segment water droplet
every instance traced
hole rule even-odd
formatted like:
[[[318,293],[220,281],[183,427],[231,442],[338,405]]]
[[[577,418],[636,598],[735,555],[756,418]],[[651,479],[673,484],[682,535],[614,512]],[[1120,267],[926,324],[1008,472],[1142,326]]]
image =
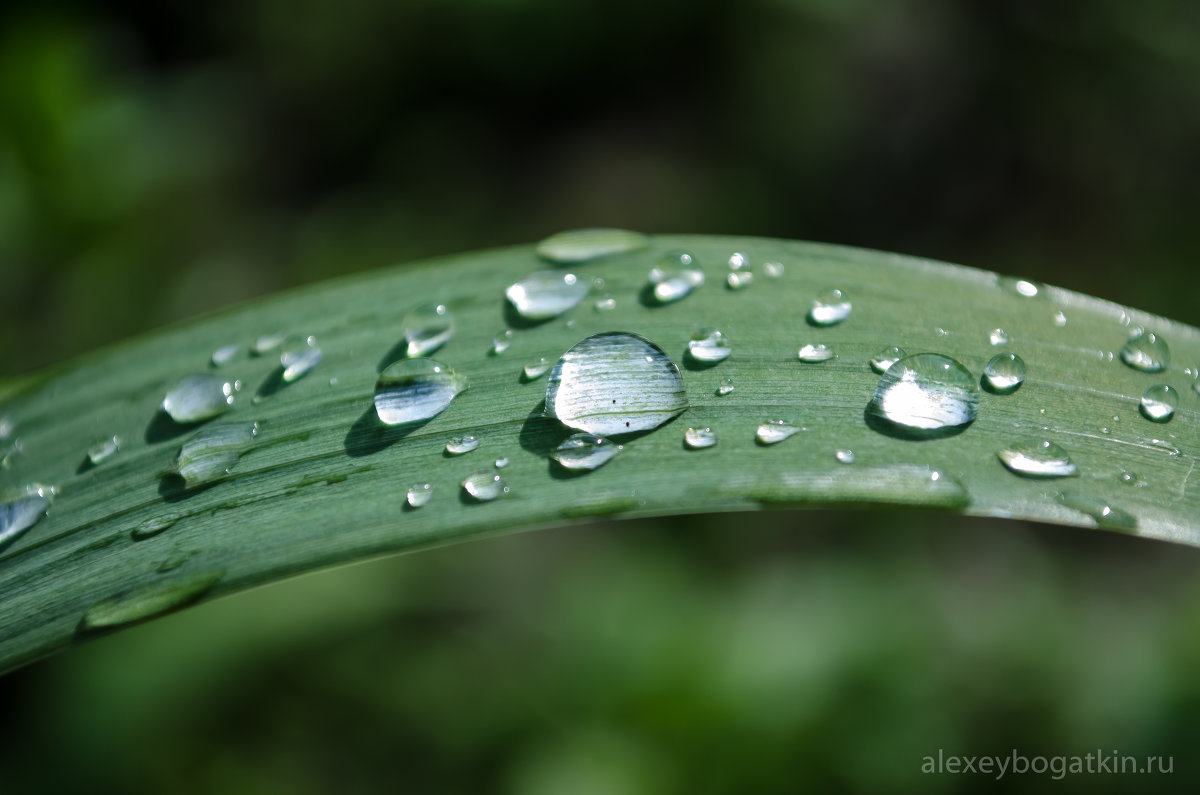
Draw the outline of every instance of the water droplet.
[[[726,277],[726,284],[729,289],[735,291],[744,289],[752,284],[753,280],[753,273],[749,271],[737,271],[729,273]]]
[[[655,268],[650,271],[649,278],[655,299],[662,304],[678,301],[690,294],[695,288],[703,284],[705,278],[703,271],[690,254],[683,252],[674,252],[663,257]]]
[[[430,419],[445,410],[455,398],[468,387],[468,379],[447,366],[430,358],[402,359],[387,367],[380,375],[375,387],[374,404],[379,418],[385,425],[398,425]]]
[[[281,332],[274,332],[259,336],[252,347],[252,352],[256,355],[263,355],[282,345],[285,339],[285,335]]]
[[[836,460],[844,464],[851,464],[855,462],[856,457],[853,451],[849,449],[840,449],[835,452]]]
[[[570,470],[595,470],[609,461],[623,450],[623,446],[602,437],[589,433],[577,433],[564,440],[550,453],[550,457],[563,467]]]
[[[40,520],[45,514],[57,493],[54,487],[33,483],[14,491],[5,491],[0,497],[0,548],[7,546]]]
[[[907,355],[903,349],[897,346],[890,346],[882,349],[874,355],[870,361],[870,365],[874,371],[881,374],[887,370],[894,363]]]
[[[504,329],[496,335],[493,339],[491,351],[491,355],[499,355],[505,352],[511,347],[513,336],[513,332],[508,329]]]
[[[285,383],[291,383],[297,380],[315,368],[323,358],[323,351],[317,344],[316,336],[290,336],[283,344],[280,359],[280,363],[283,368],[282,379]]]
[[[408,310],[402,318],[402,332],[406,345],[406,355],[410,358],[426,356],[445,345],[453,336],[455,329],[454,319],[447,307],[442,304],[429,303],[415,306]]]
[[[499,469],[500,468],[505,468],[509,465],[510,461],[508,457],[502,457],[494,460],[494,467]]]
[[[525,381],[532,381],[538,379],[552,368],[553,362],[549,359],[545,357],[539,357],[536,361],[526,364],[523,369],[523,376]]]
[[[610,297],[605,297],[595,301],[595,311],[600,312],[606,312],[615,309],[617,304],[614,298]]]
[[[659,426],[688,407],[688,399],[678,367],[660,347],[639,335],[621,332],[606,332],[585,338],[563,354],[552,371],[548,382],[545,402],[547,413],[570,427],[596,434],[609,435],[649,430]]]
[[[1168,367],[1170,358],[1168,346],[1165,341],[1152,332],[1138,331],[1126,343],[1120,353],[1121,360],[1130,367],[1143,372],[1160,372]]]
[[[459,437],[454,437],[445,444],[445,452],[451,455],[462,455],[473,451],[478,448],[480,443],[477,437],[469,434]]]
[[[193,423],[209,419],[228,411],[233,405],[236,391],[240,387],[239,383],[225,377],[213,374],[197,374],[184,377],[164,398],[161,407],[176,423]]]
[[[715,393],[720,396],[725,396],[730,394],[736,389],[732,378],[728,377],[722,380]]]
[[[989,340],[991,345],[996,346],[1006,345],[1009,341],[1009,336],[1007,332],[1000,328],[994,328],[989,334]]]
[[[763,267],[764,274],[769,278],[776,279],[780,278],[784,275],[785,269],[784,265],[780,262],[771,261],[764,264]]]
[[[252,443],[258,432],[258,423],[239,423],[206,427],[200,430],[183,443],[176,459],[175,470],[184,481],[188,488],[216,482],[228,474]]]
[[[218,348],[211,354],[211,363],[214,367],[218,367],[228,363],[239,353],[240,346],[236,344],[229,344]]]
[[[823,291],[814,298],[808,317],[812,324],[820,326],[830,326],[840,323],[850,316],[852,307],[851,303],[839,288],[831,288]]]
[[[807,344],[800,348],[798,352],[798,360],[808,363],[815,363],[824,362],[836,358],[836,354],[833,347],[822,343],[816,344]]]
[[[537,254],[543,258],[559,264],[580,264],[611,255],[639,250],[649,245],[649,238],[641,233],[626,230],[606,228],[573,230],[557,233],[541,241],[536,248]]]
[[[1140,487],[1145,485],[1145,481],[1136,473],[1128,471],[1122,471],[1119,477],[1120,482],[1124,485]]]
[[[756,439],[758,443],[765,445],[772,445],[784,441],[797,433],[802,429],[783,419],[776,419],[760,424],[756,430]]]
[[[1152,421],[1160,423],[1164,423],[1171,420],[1178,406],[1178,392],[1171,386],[1164,384],[1159,384],[1150,387],[1145,391],[1140,401],[1139,408],[1143,416]]]
[[[545,320],[559,316],[573,308],[583,301],[590,289],[588,281],[578,278],[575,274],[556,270],[547,270],[533,273],[506,288],[506,296],[521,317],[530,320]]]
[[[684,441],[686,446],[691,449],[699,449],[708,448],[716,445],[718,440],[716,434],[712,431],[710,427],[699,428],[689,427],[684,435]]]
[[[470,497],[479,502],[486,502],[491,501],[509,492],[509,490],[500,474],[490,470],[480,470],[470,475],[462,481],[462,487]]]
[[[1134,532],[1137,528],[1137,520],[1135,516],[1126,511],[1112,505],[1108,500],[1093,496],[1073,493],[1057,495],[1058,502],[1068,508],[1086,514],[1094,520],[1098,528],[1126,532]]]
[[[409,487],[406,494],[406,500],[409,506],[413,508],[419,508],[429,503],[433,497],[434,492],[434,488],[431,483],[425,482],[415,484]]]
[[[155,536],[174,526],[183,516],[178,513],[170,512],[149,518],[141,522],[130,531],[131,537],[135,540],[141,540]]]
[[[744,253],[736,252],[730,256],[728,263],[729,268],[733,271],[740,271],[749,266],[749,260]]]
[[[936,353],[922,353],[900,359],[881,376],[875,395],[868,408],[870,414],[908,432],[935,432],[967,425],[976,418],[979,399],[978,391],[971,373],[954,359]]]
[[[224,574],[224,569],[189,576],[185,578],[132,590],[101,601],[89,608],[78,626],[79,632],[84,632],[119,626],[152,617],[182,607],[199,599],[216,585]]]
[[[1039,291],[1039,284],[1035,282],[1023,279],[1019,279],[1009,276],[1002,276],[1000,279],[1000,284],[1012,289],[1019,295],[1026,297],[1034,297],[1038,295]]]
[[[100,441],[91,446],[88,451],[88,458],[92,466],[97,466],[112,457],[118,452],[121,442],[120,437],[115,435]]]
[[[4,441],[10,438],[15,430],[15,423],[9,416],[0,417],[0,441]]]
[[[731,354],[732,350],[729,338],[716,328],[704,328],[692,336],[688,344],[688,355],[694,360],[704,363],[715,363],[725,360]]]
[[[994,356],[988,361],[983,370],[983,384],[992,392],[998,394],[1009,394],[1017,390],[1023,383],[1026,376],[1026,367],[1022,357],[1012,353],[1002,353]]]
[[[1059,311],[1055,313],[1053,320],[1053,324],[1057,327],[1065,327],[1068,321],[1066,316],[1063,312]]]
[[[1023,442],[998,451],[996,455],[1003,465],[1013,473],[1032,478],[1055,478],[1071,476],[1077,474],[1077,468],[1071,461],[1066,450],[1052,442],[1045,440],[1036,443]]]

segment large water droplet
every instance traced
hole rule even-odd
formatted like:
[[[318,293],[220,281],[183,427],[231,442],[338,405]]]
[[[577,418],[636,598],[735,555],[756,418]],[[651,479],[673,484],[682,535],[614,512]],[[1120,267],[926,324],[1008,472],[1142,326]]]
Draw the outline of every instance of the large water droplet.
[[[241,346],[234,344],[228,344],[218,348],[211,354],[211,362],[214,367],[218,367],[226,364],[237,356]]]
[[[539,357],[538,359],[525,365],[522,371],[523,377],[525,381],[532,381],[537,379],[548,372],[553,367],[553,362],[549,359],[545,357]]]
[[[176,459],[175,470],[183,479],[188,488],[216,482],[228,474],[252,443],[258,432],[258,423],[238,423],[203,428],[183,443]]]
[[[1106,499],[1089,495],[1071,493],[1058,495],[1058,502],[1068,508],[1086,514],[1094,520],[1098,528],[1124,532],[1135,532],[1138,524],[1137,519],[1133,514],[1114,506]]]
[[[570,470],[595,470],[609,461],[623,450],[623,446],[602,437],[589,433],[577,433],[563,440],[549,455],[561,466]]]
[[[991,391],[998,394],[1008,394],[1018,389],[1024,382],[1026,375],[1026,367],[1022,357],[1012,353],[1002,353],[992,357],[985,366],[983,372],[983,384]]]
[[[402,331],[406,346],[406,355],[411,358],[426,356],[445,345],[454,336],[455,326],[453,316],[445,305],[429,303],[416,306],[408,310],[402,319]]]
[[[450,439],[445,446],[445,452],[451,455],[462,455],[473,451],[479,447],[480,443],[479,439],[473,435],[468,434],[463,436]]]
[[[1008,344],[1009,340],[1009,335],[1004,329],[996,328],[989,333],[989,341],[992,346],[1000,346]]]
[[[234,403],[234,396],[241,383],[216,374],[197,374],[184,377],[165,395],[161,408],[177,423],[193,423],[209,419],[228,411]]]
[[[429,503],[433,497],[434,491],[434,487],[429,482],[421,482],[413,485],[409,487],[406,494],[407,504],[413,508],[419,508]]]
[[[399,360],[388,367],[380,374],[375,388],[374,403],[379,419],[386,425],[398,425],[430,419],[445,410],[455,398],[469,386],[467,377],[459,374],[449,367],[434,360],[425,358]]]
[[[639,250],[649,245],[649,238],[641,233],[626,230],[606,228],[595,228],[566,231],[554,234],[540,242],[536,249],[538,255],[550,261],[561,264],[579,264],[610,255]]]
[[[688,402],[679,368],[661,348],[641,336],[622,332],[607,332],[585,338],[563,354],[553,369],[548,382],[545,402],[547,412],[568,426],[595,434],[609,435],[649,430],[657,427],[686,409]]]
[[[1178,392],[1172,387],[1165,384],[1159,384],[1150,387],[1145,391],[1140,401],[1139,409],[1146,418],[1154,422],[1163,423],[1170,421],[1174,415],[1179,403]]]
[[[882,349],[874,355],[870,361],[870,365],[875,372],[882,374],[896,362],[907,355],[903,349],[897,346],[890,346]]]
[[[998,451],[996,455],[1003,465],[1013,473],[1032,478],[1057,478],[1071,476],[1077,474],[1077,468],[1071,461],[1067,451],[1053,442],[1044,440],[1039,442],[1025,442],[1016,444]]]
[[[776,419],[760,424],[756,430],[756,442],[765,445],[772,445],[784,441],[799,432],[801,428],[787,421],[780,419]]]
[[[92,466],[97,466],[111,458],[118,452],[121,442],[120,437],[115,435],[106,439],[99,441],[91,446],[88,451],[88,458]]]
[[[680,300],[688,295],[697,287],[703,284],[705,278],[703,271],[690,254],[683,252],[674,252],[663,257],[655,268],[650,271],[649,278],[655,299],[660,303],[669,303]]]
[[[712,447],[716,445],[718,440],[716,435],[710,427],[697,428],[693,427],[689,427],[684,434],[684,442],[687,447],[691,449],[702,449]]]
[[[84,632],[123,625],[155,616],[182,607],[199,599],[216,585],[224,574],[224,569],[213,572],[207,572],[168,582],[160,583],[123,593],[96,603],[84,615],[78,627],[79,631]]]
[[[831,326],[842,322],[850,315],[852,307],[851,303],[839,288],[830,288],[819,293],[813,301],[809,314],[809,320],[812,324],[820,326]]]
[[[923,353],[906,357],[893,364],[881,377],[874,397],[868,408],[870,414],[911,435],[929,435],[967,425],[977,417],[979,395],[974,380],[969,371],[954,359],[936,353]]]
[[[486,502],[494,500],[509,491],[501,475],[492,470],[480,470],[470,475],[462,481],[462,486],[466,493],[475,500],[481,502]]]
[[[1152,332],[1144,331],[1137,331],[1126,343],[1120,352],[1120,356],[1123,362],[1132,368],[1145,372],[1159,372],[1168,368],[1170,357],[1169,350],[1166,342]]]
[[[798,360],[808,363],[816,363],[828,361],[836,358],[836,354],[832,346],[821,343],[815,344],[807,344],[800,348],[798,352]]]
[[[0,495],[0,549],[10,544],[42,518],[51,504],[57,492],[54,487],[33,483],[14,491],[6,491]]]
[[[315,335],[290,337],[284,342],[280,358],[281,366],[283,367],[282,380],[286,383],[294,382],[312,370],[319,364],[323,357],[322,349],[318,345]]]
[[[492,355],[499,355],[505,352],[511,347],[513,336],[513,332],[508,329],[504,329],[496,335],[493,339],[491,351]]]
[[[688,344],[688,353],[691,358],[702,363],[715,363],[725,360],[731,354],[732,350],[729,338],[716,328],[704,328],[692,336]]]
[[[556,317],[570,310],[583,301],[589,290],[589,283],[572,273],[554,270],[534,272],[508,287],[506,291],[506,296],[519,315],[528,320],[544,320]]]

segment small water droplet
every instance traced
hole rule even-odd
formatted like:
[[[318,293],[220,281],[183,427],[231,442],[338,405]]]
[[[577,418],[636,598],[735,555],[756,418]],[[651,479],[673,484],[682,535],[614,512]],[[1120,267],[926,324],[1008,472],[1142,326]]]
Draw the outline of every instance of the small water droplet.
[[[406,312],[401,321],[403,337],[406,343],[406,355],[410,358],[426,356],[442,347],[453,337],[455,329],[454,319],[448,308],[444,304],[428,303],[412,307]]]
[[[165,396],[160,408],[176,422],[186,424],[206,420],[228,411],[233,406],[235,394],[240,387],[240,383],[216,374],[197,374],[184,377]]]
[[[875,395],[868,408],[870,414],[906,431],[910,436],[915,432],[922,435],[967,425],[977,417],[979,397],[975,382],[969,371],[952,358],[934,353],[922,353],[900,359],[881,376]]]
[[[407,490],[406,497],[407,504],[413,508],[419,508],[429,503],[433,497],[434,491],[433,484],[426,482],[411,485]]]
[[[996,328],[989,333],[989,340],[991,345],[996,346],[1006,345],[1009,341],[1009,335],[1004,329]]]
[[[874,371],[881,374],[897,361],[907,355],[903,349],[897,346],[889,346],[882,349],[874,355],[870,361],[870,365]]]
[[[688,343],[688,355],[693,359],[702,363],[715,363],[725,360],[731,354],[732,350],[729,338],[716,328],[704,328],[692,336]]]
[[[15,430],[15,423],[9,416],[0,417],[0,441],[5,441],[10,438]]]
[[[475,500],[481,502],[488,502],[496,499],[509,491],[500,474],[490,470],[480,470],[470,475],[462,481],[462,486],[466,493]]]
[[[378,378],[374,394],[374,403],[378,417],[385,425],[398,425],[430,419],[445,410],[457,396],[468,388],[469,380],[442,363],[426,358],[399,360],[385,369]]]
[[[704,282],[705,278],[703,271],[690,254],[683,252],[674,252],[661,258],[658,265],[649,272],[649,281],[652,286],[655,299],[662,304],[674,302],[683,299]]]
[[[121,442],[120,437],[115,435],[106,439],[99,441],[91,446],[88,451],[88,458],[92,466],[97,466],[112,457],[118,452]]]
[[[280,357],[280,363],[283,368],[282,379],[284,383],[292,383],[311,371],[319,364],[323,357],[323,351],[318,345],[315,335],[289,337],[283,344]]]
[[[810,363],[816,363],[828,361],[836,358],[836,353],[832,346],[821,343],[815,344],[807,344],[800,348],[798,352],[798,359],[803,362]]]
[[[851,313],[852,305],[840,289],[830,288],[819,293],[813,301],[808,317],[812,324],[820,326],[831,326],[843,322]]]
[[[935,334],[939,337],[944,337],[949,336],[950,332],[945,329],[941,327],[937,327],[935,330]]]
[[[538,379],[552,368],[553,362],[549,359],[545,357],[539,357],[536,361],[526,364],[523,368],[523,376],[525,381],[532,381]]]
[[[853,451],[849,449],[838,449],[835,453],[836,460],[844,464],[851,464],[855,462],[856,457]]]
[[[557,233],[541,241],[536,248],[537,254],[547,260],[560,264],[580,264],[611,255],[639,250],[649,245],[649,238],[641,233],[621,229],[603,228],[573,230]]]
[[[564,328],[570,329],[575,327],[576,323],[576,319],[572,318],[567,320],[564,324]]]
[[[188,488],[216,482],[228,474],[244,452],[249,448],[258,432],[258,423],[238,423],[206,427],[200,430],[183,443],[176,459],[175,470],[183,479]]]
[[[215,368],[226,364],[236,357],[241,347],[236,344],[228,344],[218,348],[211,354],[211,363]]]
[[[1164,423],[1171,420],[1178,406],[1178,392],[1171,386],[1164,384],[1159,384],[1150,387],[1145,391],[1140,401],[1139,408],[1143,416],[1152,421],[1160,423]]]
[[[1140,487],[1145,485],[1145,481],[1136,473],[1128,471],[1122,471],[1119,477],[1120,482],[1125,485]]]
[[[717,437],[710,427],[699,428],[689,427],[684,434],[684,441],[686,446],[691,449],[702,449],[711,447],[717,444]]]
[[[0,548],[7,546],[40,520],[46,513],[57,493],[56,488],[35,483],[31,483],[17,490],[7,491],[0,495]]]
[[[258,337],[252,347],[252,352],[256,355],[263,355],[282,345],[285,339],[285,334],[281,332],[272,332]]]
[[[758,443],[765,445],[772,445],[784,441],[797,433],[802,429],[789,422],[781,419],[776,419],[760,424],[756,430],[756,439]]]
[[[781,278],[785,272],[785,266],[780,262],[771,261],[764,264],[763,267],[764,274],[769,278],[776,279]]]
[[[555,270],[533,272],[507,288],[506,297],[520,316],[528,320],[545,320],[560,316],[583,301],[590,289],[589,283],[572,273]]]
[[[491,355],[499,355],[507,351],[511,346],[513,338],[513,332],[508,329],[504,329],[496,335],[493,339],[491,350]]]
[[[728,261],[729,268],[733,271],[739,271],[748,267],[749,261],[745,254],[738,252],[734,252],[730,257]]]
[[[595,302],[595,311],[600,312],[606,312],[615,309],[617,305],[616,300],[611,297],[607,296],[600,299]]]
[[[1066,316],[1061,310],[1055,313],[1053,320],[1053,324],[1057,327],[1066,327],[1068,320]]]
[[[753,283],[753,273],[748,271],[737,271],[727,274],[726,279],[726,284],[729,289],[735,291],[744,289]]]
[[[164,583],[160,583],[125,592],[101,601],[89,608],[78,626],[79,632],[84,632],[123,625],[155,616],[182,607],[199,599],[216,585],[224,574],[224,569],[213,572],[207,572]]]
[[[174,526],[183,518],[182,514],[170,512],[151,517],[141,522],[130,531],[131,537],[135,540],[141,540],[155,536]]]
[[[1164,370],[1168,367],[1170,358],[1168,346],[1165,341],[1152,332],[1138,330],[1126,343],[1120,353],[1121,360],[1131,368],[1144,372],[1159,372]]]
[[[994,356],[988,361],[983,370],[983,383],[988,390],[997,394],[1009,394],[1017,390],[1024,382],[1026,375],[1026,367],[1022,358],[1016,354],[1010,353],[1002,353]]]
[[[1126,532],[1134,532],[1137,528],[1137,520],[1135,516],[1128,512],[1112,505],[1108,500],[1093,496],[1073,493],[1058,495],[1057,499],[1059,503],[1068,508],[1085,514],[1094,520],[1098,528]]]
[[[468,434],[460,437],[454,437],[447,442],[445,446],[445,452],[451,455],[462,455],[473,451],[479,447],[480,441],[474,435]]]
[[[505,468],[509,465],[510,461],[508,457],[497,458],[494,462],[494,467],[499,469],[501,468]]]
[[[678,367],[660,347],[639,335],[621,332],[606,332],[585,338],[563,354],[552,371],[548,382],[545,402],[547,413],[567,426],[595,434],[610,435],[649,430],[659,426],[688,407],[688,399]]]
[[[1057,478],[1071,476],[1077,474],[1077,468],[1071,461],[1067,451],[1060,446],[1047,440],[1036,442],[1026,442],[1018,443],[998,451],[996,455],[1003,465],[1013,473],[1032,478]]]
[[[589,433],[576,433],[564,440],[550,453],[550,457],[563,467],[570,470],[595,470],[609,461],[623,450],[623,446],[602,437]]]
[[[715,393],[720,396],[725,396],[730,394],[736,389],[732,378],[728,377],[722,380]]]
[[[1033,281],[1007,276],[1003,276],[999,278],[1001,285],[1013,290],[1019,295],[1026,297],[1034,297],[1038,295],[1040,285]]]

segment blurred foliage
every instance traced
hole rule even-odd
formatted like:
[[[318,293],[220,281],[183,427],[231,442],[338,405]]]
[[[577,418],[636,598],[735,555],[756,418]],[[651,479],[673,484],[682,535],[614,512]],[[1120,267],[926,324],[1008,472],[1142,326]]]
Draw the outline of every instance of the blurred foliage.
[[[808,238],[900,251],[1035,277],[1197,324],[1194,272],[1200,245],[1200,5],[1172,2],[957,3],[950,0],[747,0],[742,3],[512,0],[153,2],[9,1],[0,15],[0,374],[14,375],[150,328],[281,288],[418,257],[524,241],[576,225]],[[753,522],[723,517],[545,534],[429,553],[327,574],[223,602],[85,648],[0,681],[9,705],[1,749],[4,791],[221,792],[431,791],[464,792],[770,792],[829,786],[874,792],[899,781],[946,791],[984,786],[979,778],[915,776],[925,753],[1083,753],[1095,747],[1177,755],[1171,785],[1196,784],[1200,599],[1196,551],[1070,531],[926,520],[907,515],[784,514]],[[1093,775],[1072,785],[1114,792],[1158,783]]]

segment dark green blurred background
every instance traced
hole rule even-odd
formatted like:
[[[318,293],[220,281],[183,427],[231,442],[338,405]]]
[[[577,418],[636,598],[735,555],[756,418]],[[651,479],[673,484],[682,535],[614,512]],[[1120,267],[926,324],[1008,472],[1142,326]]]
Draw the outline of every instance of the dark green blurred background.
[[[560,228],[608,224],[655,232],[747,233],[892,249],[1028,276],[1198,323],[1195,269],[1200,232],[1200,4],[1181,2],[952,2],[948,0],[745,0],[741,3],[513,0],[115,2],[9,2],[0,14],[0,377],[18,374],[145,330],[282,288],[425,256],[534,240]],[[945,792],[981,788],[982,778],[919,775],[926,753],[1081,754],[1097,749],[1176,756],[1173,777],[1080,776],[1065,786],[1099,792],[1200,784],[1200,552],[1095,533],[912,514],[822,512],[602,525],[489,541],[329,572],[225,600],[84,647],[1,680],[0,791],[616,793],[790,792],[829,787],[874,792],[901,781]],[[1025,789],[1054,783],[1028,776],[999,783]]]

